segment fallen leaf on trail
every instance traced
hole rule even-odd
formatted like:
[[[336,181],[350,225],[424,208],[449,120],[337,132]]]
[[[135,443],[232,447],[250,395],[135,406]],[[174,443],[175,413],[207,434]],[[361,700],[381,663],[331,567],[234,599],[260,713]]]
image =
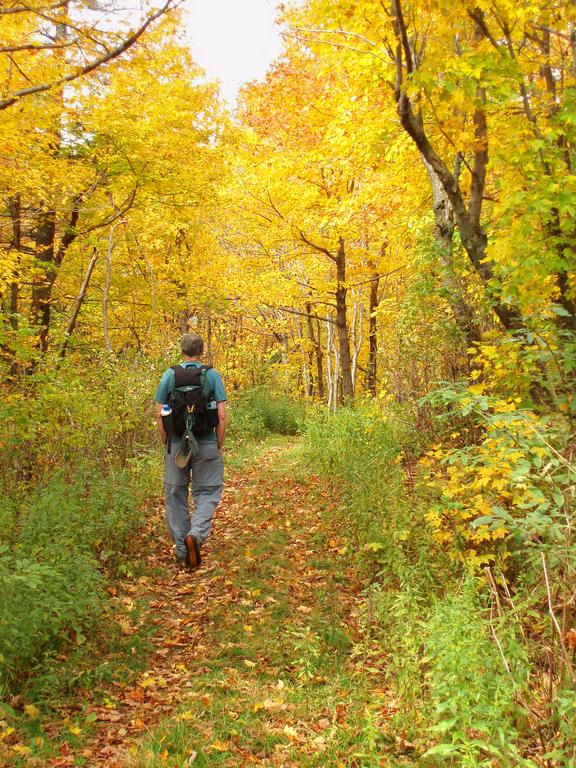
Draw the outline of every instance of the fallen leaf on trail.
[[[228,742],[224,742],[219,740],[215,740],[210,746],[210,748],[216,751],[223,752],[225,752],[229,750]]]
[[[123,634],[128,635],[134,634],[135,629],[133,625],[127,620],[118,620],[118,624]]]
[[[140,688],[134,688],[134,691],[128,691],[124,694],[124,698],[133,701],[143,701],[146,697],[143,690]]]
[[[251,661],[247,659],[244,659],[244,663],[246,666],[251,668],[256,667],[256,663]]]
[[[186,760],[184,764],[184,767],[191,765],[196,759],[197,755],[197,751],[192,751]]]
[[[565,639],[568,645],[571,650],[576,650],[576,628],[571,628],[567,633]]]
[[[117,722],[121,719],[121,715],[117,712],[112,712],[100,711],[97,718],[100,721]]]
[[[346,718],[347,712],[347,707],[343,704],[337,704],[335,710],[335,718],[339,723]]]
[[[166,680],[161,676],[156,678],[146,675],[137,683],[142,688],[157,687],[162,688],[166,686]]]
[[[17,754],[25,756],[29,755],[31,752],[31,748],[27,746],[18,744],[12,747],[12,751],[16,753]]]
[[[40,715],[40,712],[36,706],[32,704],[26,704],[24,707],[24,711],[29,717],[33,719],[37,719]]]

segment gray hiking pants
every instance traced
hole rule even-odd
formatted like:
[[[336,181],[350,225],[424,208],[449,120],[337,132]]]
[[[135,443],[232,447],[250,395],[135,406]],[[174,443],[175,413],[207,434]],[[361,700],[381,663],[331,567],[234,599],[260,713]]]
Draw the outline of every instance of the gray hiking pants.
[[[170,454],[165,452],[164,475],[165,503],[166,521],[175,545],[176,557],[185,558],[187,554],[184,538],[188,535],[194,536],[200,546],[205,542],[211,531],[213,515],[222,495],[224,465],[221,452],[215,441],[199,443],[199,454],[191,459],[186,467],[180,468],[175,465],[174,458],[180,446],[180,441],[172,441]],[[189,490],[190,478],[192,482],[192,495],[195,509],[191,520],[189,509]]]

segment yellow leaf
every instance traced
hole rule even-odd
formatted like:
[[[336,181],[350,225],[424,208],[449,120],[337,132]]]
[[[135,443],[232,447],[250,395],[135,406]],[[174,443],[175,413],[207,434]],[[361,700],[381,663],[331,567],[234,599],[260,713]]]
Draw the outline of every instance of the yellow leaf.
[[[295,740],[299,739],[299,735],[296,729],[288,725],[285,725],[283,729],[284,734],[290,739]]]
[[[224,752],[228,751],[229,747],[227,742],[224,742],[219,740],[215,740],[210,746],[210,748],[216,751],[223,752]]]
[[[36,719],[40,716],[40,712],[36,706],[32,704],[28,704],[24,706],[24,710],[26,714],[30,717],[34,719]]]
[[[12,747],[12,749],[16,754],[24,755],[25,756],[30,754],[32,749],[28,746],[24,745],[16,745]]]

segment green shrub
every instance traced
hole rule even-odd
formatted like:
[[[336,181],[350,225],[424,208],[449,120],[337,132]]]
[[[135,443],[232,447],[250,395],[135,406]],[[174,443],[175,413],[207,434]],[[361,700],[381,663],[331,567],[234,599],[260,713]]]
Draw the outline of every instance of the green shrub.
[[[490,625],[474,579],[469,578],[457,589],[434,602],[427,618],[420,623],[420,637],[422,642],[421,673],[426,686],[427,707],[429,711],[429,734],[436,743],[426,754],[434,764],[443,765],[450,764],[472,768],[494,765],[493,759],[502,760],[503,764],[535,765],[529,761],[522,760],[514,744],[519,737],[514,723],[521,718],[515,696],[525,669],[521,647],[513,637],[507,638],[507,653],[510,675],[507,671],[499,650],[491,635]],[[516,661],[518,684],[510,676],[515,668],[510,663]]]
[[[21,381],[12,382],[11,392],[3,404],[6,428],[0,459],[0,480],[4,492],[0,507],[0,689],[10,686],[50,648],[85,637],[101,616],[107,600],[103,585],[125,562],[130,541],[136,534],[144,517],[140,509],[147,494],[157,487],[160,469],[152,413],[155,372],[150,365],[139,367],[107,357],[50,371],[47,366]]]
[[[262,387],[256,387],[235,394],[231,399],[229,407],[230,412],[229,433],[231,439],[235,444],[259,439],[269,434],[280,434],[293,435],[299,432],[304,416],[304,405],[283,395],[276,395]]]
[[[39,562],[34,559],[12,555],[5,545],[0,555],[0,691],[37,661],[45,650],[62,637],[62,633],[69,630],[73,631],[77,642],[100,615],[103,604],[101,580],[94,558],[83,552],[63,549],[58,558],[48,562]]]
[[[305,454],[307,459],[318,471],[327,476],[336,478],[342,483],[347,505],[348,528],[363,545],[369,545],[383,557],[383,547],[387,547],[390,557],[395,538],[405,535],[411,514],[406,498],[399,445],[393,429],[378,414],[376,408],[367,406],[362,408],[343,408],[335,415],[319,410],[309,416],[304,430]]]
[[[79,465],[76,479],[70,481],[63,471],[56,474],[25,501],[16,519],[20,522],[6,533],[0,565],[0,687],[15,678],[47,649],[64,638],[67,630],[73,629],[76,638],[89,630],[103,610],[103,576],[115,568],[126,555],[126,549],[142,521],[141,505],[149,486],[137,482],[131,469],[115,469],[103,474],[96,467]]]
[[[309,416],[304,433],[306,460],[323,474],[338,482],[344,493],[346,506],[339,516],[346,538],[359,541],[359,557],[372,559],[378,569],[378,577],[367,590],[362,621],[369,640],[380,638],[384,654],[389,648],[388,681],[398,703],[397,726],[427,750],[423,764],[446,764],[468,766],[490,765],[493,758],[513,761],[509,764],[525,765],[515,747],[516,687],[507,673],[491,635],[485,609],[474,579],[462,579],[461,571],[434,542],[424,517],[426,511],[406,488],[402,462],[419,451],[420,437],[407,419],[386,421],[375,406],[368,405],[346,408],[333,415],[320,410]],[[507,655],[518,660],[518,686],[525,677],[525,662],[522,650],[513,635],[507,636]]]

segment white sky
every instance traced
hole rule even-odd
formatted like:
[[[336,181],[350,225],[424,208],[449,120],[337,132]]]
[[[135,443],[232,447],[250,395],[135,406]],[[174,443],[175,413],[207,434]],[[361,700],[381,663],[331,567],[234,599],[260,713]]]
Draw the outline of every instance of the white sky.
[[[281,50],[280,28],[275,23],[277,0],[187,0],[185,4],[188,18],[189,37],[192,53],[196,61],[206,72],[208,78],[220,80],[222,96],[233,106],[241,84],[254,79],[262,79],[271,61],[278,56]]]

